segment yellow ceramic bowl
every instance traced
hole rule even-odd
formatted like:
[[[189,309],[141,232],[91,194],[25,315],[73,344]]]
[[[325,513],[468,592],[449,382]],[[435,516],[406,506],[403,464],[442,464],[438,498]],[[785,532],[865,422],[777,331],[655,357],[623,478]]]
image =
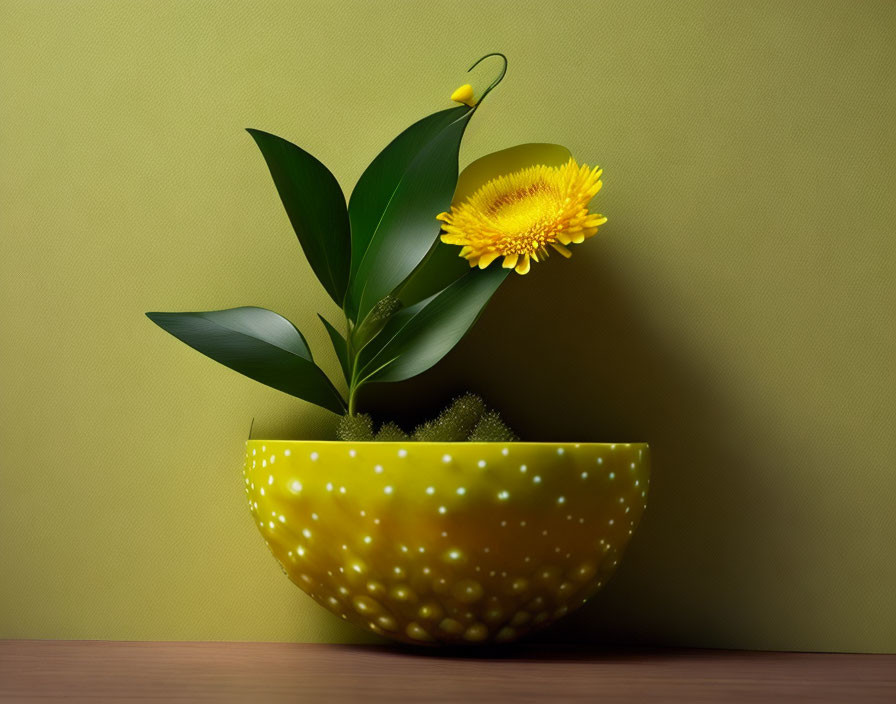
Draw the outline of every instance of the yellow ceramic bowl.
[[[291,580],[322,605],[339,616],[389,638],[417,644],[507,642],[548,624],[585,602],[612,575],[644,509],[649,481],[649,450],[647,444],[341,442],[249,440],[244,473],[250,509],[267,544]]]

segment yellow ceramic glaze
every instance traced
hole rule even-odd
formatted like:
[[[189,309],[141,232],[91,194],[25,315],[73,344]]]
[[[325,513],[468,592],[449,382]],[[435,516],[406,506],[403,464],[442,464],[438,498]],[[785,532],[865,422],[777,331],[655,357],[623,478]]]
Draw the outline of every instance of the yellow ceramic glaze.
[[[649,450],[647,444],[451,443],[344,442],[248,440],[244,477],[250,509],[262,536],[290,579],[318,602],[337,615],[387,637],[417,644],[507,642],[560,618],[596,592],[612,574],[644,510],[649,482]]]

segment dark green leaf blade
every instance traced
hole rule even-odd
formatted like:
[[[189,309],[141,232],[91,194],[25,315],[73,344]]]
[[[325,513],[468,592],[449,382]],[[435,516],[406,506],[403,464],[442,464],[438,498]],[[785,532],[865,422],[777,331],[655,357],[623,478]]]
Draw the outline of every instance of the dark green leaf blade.
[[[248,129],[264,157],[290,221],[311,267],[328,293],[338,305],[343,306],[348,281],[351,255],[350,230],[345,198],[339,185],[332,173],[318,160],[297,146],[277,136],[255,129]]]
[[[351,194],[348,208],[351,227],[351,279],[354,277],[383,214],[402,178],[413,160],[425,146],[447,126],[470,110],[465,106],[458,106],[432,114],[415,123],[400,134],[371,162],[358,181]]]
[[[447,287],[470,271],[469,261],[459,255],[461,246],[445,244],[438,239],[424,259],[401,286],[395,295],[404,305],[412,305],[431,296]]]
[[[335,352],[339,360],[346,382],[350,384],[351,376],[351,372],[348,357],[347,343],[345,339],[322,315],[318,315],[328,334]]]
[[[430,368],[454,347],[476,321],[490,298],[506,278],[510,270],[493,266],[483,270],[472,270],[435,296],[415,306],[418,312],[407,320],[404,324],[365,366],[365,373],[369,375],[368,381],[399,381],[410,378]]]
[[[271,387],[323,407],[336,413],[344,413],[345,405],[343,399],[324,373],[313,361],[308,347],[302,335],[288,320],[270,310],[254,307],[241,307],[232,309],[200,312],[146,313],[147,317],[165,330],[191,347],[220,363],[242,374]]]
[[[467,111],[445,127],[424,146],[408,166],[397,185],[372,235],[366,251],[351,282],[350,302],[356,307],[357,319],[362,319],[375,303],[398,287],[418,265],[430,249],[438,236],[439,226],[436,216],[447,209],[451,201],[458,175],[458,154],[462,137],[473,111]]]

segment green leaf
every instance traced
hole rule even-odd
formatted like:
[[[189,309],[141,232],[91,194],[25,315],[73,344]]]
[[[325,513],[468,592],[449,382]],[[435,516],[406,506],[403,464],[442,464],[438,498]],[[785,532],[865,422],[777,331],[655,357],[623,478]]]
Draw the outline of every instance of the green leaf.
[[[466,333],[478,318],[488,301],[507,276],[510,270],[494,266],[483,270],[472,270],[438,294],[406,311],[416,309],[415,314],[405,317],[404,322],[365,366],[364,373],[369,374],[367,381],[400,381],[414,376],[430,368],[449,352]]]
[[[145,314],[156,324],[191,347],[220,363],[259,382],[337,413],[345,412],[345,402],[324,373],[314,362],[306,341],[298,330],[286,319],[274,312],[258,307],[240,307],[218,311],[169,313],[153,312]]]
[[[347,344],[345,339],[322,315],[317,314],[328,333],[333,347],[339,360],[346,382],[350,384],[351,371],[348,357]]]
[[[380,221],[403,176],[419,153],[440,133],[450,124],[470,110],[465,106],[459,106],[435,113],[417,122],[396,137],[370,164],[359,179],[352,192],[348,208],[351,226],[351,261],[350,280],[354,280],[361,262]],[[352,319],[356,319],[357,302],[352,299],[351,287],[346,300],[347,311]]]
[[[308,153],[284,139],[259,130],[247,129],[263,154],[290,221],[311,267],[327,292],[338,305],[343,306],[349,276],[350,258],[350,230],[345,198],[336,179],[324,165]]]
[[[428,254],[397,291],[395,295],[404,305],[410,305],[429,297],[442,290],[469,272],[471,268],[467,259],[458,256],[461,249],[458,245],[450,245],[437,240],[432,246]]]
[[[385,150],[362,177],[350,200],[350,215],[352,219],[354,258],[363,255],[354,261],[347,309],[352,320],[362,319],[375,303],[397,288],[422,260],[437,238],[440,226],[435,217],[449,207],[458,175],[458,154],[461,140],[473,110],[465,106],[437,113],[411,127]]]

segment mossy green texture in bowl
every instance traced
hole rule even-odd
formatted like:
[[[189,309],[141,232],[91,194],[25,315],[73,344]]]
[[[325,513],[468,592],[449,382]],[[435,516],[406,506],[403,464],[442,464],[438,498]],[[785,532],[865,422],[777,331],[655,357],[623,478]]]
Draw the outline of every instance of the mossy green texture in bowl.
[[[642,444],[344,442],[249,440],[244,473],[249,506],[264,539],[290,579],[323,606],[339,616],[389,638],[418,644],[508,642],[559,619],[595,593],[615,570],[644,510],[649,482],[649,446]]]

